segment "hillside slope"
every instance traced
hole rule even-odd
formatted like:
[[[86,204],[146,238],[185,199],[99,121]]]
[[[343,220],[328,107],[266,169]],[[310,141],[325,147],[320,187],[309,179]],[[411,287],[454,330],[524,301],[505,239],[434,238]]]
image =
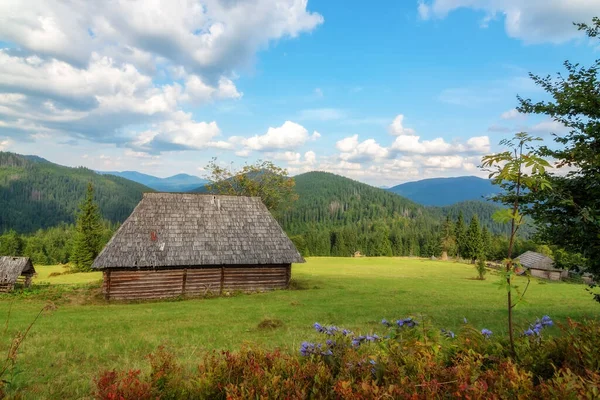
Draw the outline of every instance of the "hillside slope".
[[[394,193],[398,194],[423,205],[434,206],[446,206],[465,201],[476,200],[484,200],[488,197],[499,192],[499,188],[493,185],[490,180],[480,178],[473,176],[462,176],[464,177],[426,179],[418,181],[405,183],[387,189]]]
[[[117,176],[139,183],[157,191],[166,192],[187,192],[197,188],[207,183],[205,179],[200,178],[196,176],[185,174],[179,174],[165,178],[161,178],[135,171],[96,171],[100,174],[105,175],[112,175]]]
[[[121,222],[129,215],[142,196],[143,191],[153,191],[147,187],[120,177],[100,175],[89,169],[64,167],[47,161],[38,157],[22,156],[14,153],[0,152],[0,233],[9,229],[13,229],[24,233],[57,225],[63,222],[74,223],[79,204],[84,196],[88,182],[92,182],[95,188],[95,195],[103,217],[114,222]]]
[[[332,227],[378,220],[403,220],[407,221],[422,218],[428,215],[425,208],[409,200],[390,192],[341,176],[325,172],[308,172],[294,177],[296,184],[295,188],[299,198],[291,210],[286,212],[279,219],[285,230],[293,233],[307,230],[309,226],[317,224],[324,227]]]

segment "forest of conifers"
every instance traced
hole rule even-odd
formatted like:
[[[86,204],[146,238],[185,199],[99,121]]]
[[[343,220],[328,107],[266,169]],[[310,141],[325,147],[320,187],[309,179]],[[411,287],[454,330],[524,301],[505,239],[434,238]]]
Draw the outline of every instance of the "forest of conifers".
[[[290,209],[276,215],[281,225],[304,255],[323,256],[349,256],[357,252],[372,256],[439,256],[445,249],[450,256],[464,253],[461,249],[460,234],[456,235],[454,225],[461,214],[465,232],[474,216],[481,222],[479,229],[483,252],[488,259],[499,259],[505,254],[507,245],[507,226],[494,222],[491,216],[498,206],[480,201],[469,201],[445,207],[424,207],[396,194],[336,175],[322,172],[310,172],[295,177],[298,199]],[[65,263],[69,261],[74,233],[74,222],[88,182],[94,185],[95,197],[105,221],[103,239],[106,243],[121,222],[127,217],[148,188],[128,180],[108,175],[100,175],[88,169],[62,167],[38,158],[0,152],[0,251],[0,255],[25,255],[33,258],[34,262],[46,264]],[[522,239],[517,242],[517,252],[537,247],[533,242]],[[449,222],[452,226],[453,238],[442,232]],[[526,238],[531,231],[527,227],[521,237]]]

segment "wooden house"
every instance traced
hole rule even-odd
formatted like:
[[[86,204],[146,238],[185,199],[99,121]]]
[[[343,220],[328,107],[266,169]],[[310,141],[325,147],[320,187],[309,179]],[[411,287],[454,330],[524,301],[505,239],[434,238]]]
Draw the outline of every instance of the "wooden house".
[[[559,280],[568,277],[568,271],[558,269],[554,267],[554,262],[551,258],[539,253],[531,251],[527,251],[515,259],[525,268],[529,270],[532,276],[545,279],[554,280]]]
[[[30,259],[26,257],[1,256],[0,259],[0,292],[8,292],[12,290],[19,279],[22,279],[24,287],[29,287],[34,273],[36,272]]]
[[[203,295],[237,291],[260,291],[287,287],[291,276],[291,264],[305,262],[293,244],[259,198],[251,197],[169,193],[146,193],[141,201],[95,260],[92,267],[103,271],[103,291],[107,299],[145,299]]]

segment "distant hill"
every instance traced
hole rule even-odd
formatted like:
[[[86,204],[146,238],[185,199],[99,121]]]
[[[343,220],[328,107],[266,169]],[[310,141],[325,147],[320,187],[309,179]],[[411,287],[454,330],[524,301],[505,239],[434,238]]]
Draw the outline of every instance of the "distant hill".
[[[88,182],[93,182],[96,198],[104,218],[114,222],[121,222],[129,215],[142,196],[143,192],[153,190],[138,183],[119,177],[107,175],[100,175],[89,169],[64,167],[35,156],[26,156],[0,151],[0,233],[9,229],[13,229],[25,233],[57,225],[64,222],[69,223],[74,222],[78,206],[84,196]]]
[[[384,190],[347,178],[327,172],[308,172],[294,177],[296,183],[295,188],[299,198],[291,210],[285,213],[280,219],[285,229],[292,231],[302,231],[307,225],[316,224],[331,226],[341,226],[356,223],[364,223],[370,221],[400,219],[410,220],[423,217],[426,212],[425,208],[407,199]]]
[[[191,191],[206,184],[207,180],[188,174],[179,174],[165,178],[161,178],[146,174],[134,171],[96,171],[100,174],[118,176],[144,185],[157,191],[164,192],[186,192]]]
[[[499,192],[499,188],[492,184],[490,180],[480,178],[473,176],[463,176],[465,177],[424,179],[419,181],[405,183],[387,189],[394,193],[398,194],[423,205],[434,206],[446,206],[465,201],[476,200],[484,200],[488,197]]]

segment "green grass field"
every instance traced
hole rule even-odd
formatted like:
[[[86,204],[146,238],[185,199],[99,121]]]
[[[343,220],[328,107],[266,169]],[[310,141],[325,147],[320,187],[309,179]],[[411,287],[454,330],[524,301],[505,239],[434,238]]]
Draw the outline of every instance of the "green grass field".
[[[170,347],[185,364],[194,365],[200,353],[212,349],[237,349],[243,342],[296,351],[302,341],[318,338],[311,325],[316,321],[345,327],[357,332],[383,332],[379,322],[382,318],[393,319],[410,315],[427,318],[438,327],[457,329],[465,316],[477,328],[488,328],[501,335],[505,324],[505,292],[497,288],[498,276],[490,271],[485,281],[474,280],[476,273],[473,266],[458,263],[401,258],[310,258],[307,263],[293,266],[294,290],[203,299],[138,303],[106,303],[98,296],[100,273],[72,274],[49,277],[50,273],[63,271],[61,266],[38,267],[37,282],[47,282],[26,293],[0,296],[0,314],[2,319],[12,309],[7,333],[3,330],[1,351],[5,350],[15,331],[24,329],[49,298],[54,299],[57,309],[39,319],[24,344],[18,362],[20,372],[14,380],[15,389],[23,392],[26,398],[79,398],[89,396],[95,375],[105,369],[146,368],[145,356],[162,343]],[[585,291],[583,285],[534,281],[527,292],[527,302],[515,310],[515,321],[523,326],[536,317],[548,314],[557,322],[570,318],[599,318],[600,308]],[[257,326],[266,318],[281,320],[284,325],[274,330],[262,330]]]

